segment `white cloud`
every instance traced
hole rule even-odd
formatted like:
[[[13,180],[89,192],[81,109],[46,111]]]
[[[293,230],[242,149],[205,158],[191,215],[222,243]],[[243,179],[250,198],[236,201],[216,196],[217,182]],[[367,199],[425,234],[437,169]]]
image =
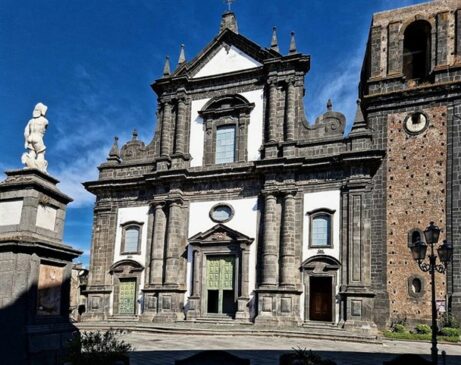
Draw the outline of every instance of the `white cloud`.
[[[331,99],[333,104],[333,110],[343,113],[346,117],[347,124],[346,131],[349,131],[353,123],[356,109],[356,103],[358,86],[360,79],[360,72],[364,55],[364,51],[360,50],[355,56],[348,60],[346,64],[340,66],[323,79],[323,85],[311,100],[307,100],[307,108],[310,123],[314,123],[317,117],[326,111],[326,104],[328,99]]]
[[[59,188],[75,200],[69,207],[80,207],[92,205],[95,197],[85,190],[82,183],[88,181],[96,180],[98,176],[97,166],[105,161],[115,134],[119,135],[122,144],[127,140],[131,128],[135,127],[137,122],[141,119],[138,111],[128,105],[120,103],[115,97],[108,98],[104,91],[110,88],[110,81],[106,80],[104,75],[100,74],[96,71],[91,72],[82,66],[78,66],[74,73],[75,79],[75,94],[63,96],[62,100],[52,109],[53,113],[50,117],[50,124],[53,128],[53,134],[51,141],[47,143],[50,163],[49,168],[51,174],[60,180]],[[129,126],[130,129],[122,130],[123,126]]]

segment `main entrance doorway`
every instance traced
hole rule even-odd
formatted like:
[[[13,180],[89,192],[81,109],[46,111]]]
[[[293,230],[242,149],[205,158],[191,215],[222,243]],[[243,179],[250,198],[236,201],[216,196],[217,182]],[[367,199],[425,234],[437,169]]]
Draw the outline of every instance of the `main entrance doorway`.
[[[118,313],[122,315],[135,315],[136,293],[136,279],[120,279],[119,290],[119,300]]]
[[[235,311],[235,257],[229,255],[225,256],[207,256],[207,314],[225,314],[230,316],[234,315]]]
[[[312,320],[333,322],[332,309],[332,277],[322,277],[310,276],[310,280],[309,285],[310,289],[309,302],[309,319]]]

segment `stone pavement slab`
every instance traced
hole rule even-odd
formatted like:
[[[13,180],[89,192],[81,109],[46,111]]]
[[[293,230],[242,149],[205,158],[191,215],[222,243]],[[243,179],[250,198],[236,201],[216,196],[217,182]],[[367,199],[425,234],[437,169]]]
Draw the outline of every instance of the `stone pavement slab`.
[[[215,349],[224,350],[243,358],[251,359],[251,365],[277,365],[279,356],[283,353],[297,347],[311,349],[326,358],[333,360],[339,365],[380,365],[385,361],[394,358],[396,354],[411,353],[423,355],[430,359],[430,343],[422,342],[386,341],[382,344],[369,344],[328,340],[285,338],[273,336],[218,336],[196,335],[173,335],[134,332],[125,334],[121,337],[134,346],[135,350],[130,356],[132,365],[174,365],[175,360],[188,357],[201,350],[211,350]],[[447,351],[447,365],[461,365],[461,345],[440,344],[438,349]]]

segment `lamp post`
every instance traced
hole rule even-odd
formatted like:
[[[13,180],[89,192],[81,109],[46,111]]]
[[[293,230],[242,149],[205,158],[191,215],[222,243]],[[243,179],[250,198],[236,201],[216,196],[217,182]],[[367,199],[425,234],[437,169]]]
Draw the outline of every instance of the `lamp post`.
[[[440,228],[434,225],[434,222],[431,222],[424,232],[425,240],[427,242],[419,241],[410,245],[410,249],[412,254],[413,259],[417,262],[420,268],[423,272],[429,272],[431,276],[431,293],[432,315],[432,346],[431,351],[432,363],[436,365],[438,361],[437,334],[437,315],[435,289],[435,271],[442,273],[446,273],[447,266],[451,259],[453,251],[453,246],[444,240],[442,245],[437,248],[437,253],[441,264],[437,264],[436,261],[437,256],[435,254],[434,245],[438,242],[440,234]],[[430,254],[428,255],[429,263],[424,262],[428,246],[430,246]]]

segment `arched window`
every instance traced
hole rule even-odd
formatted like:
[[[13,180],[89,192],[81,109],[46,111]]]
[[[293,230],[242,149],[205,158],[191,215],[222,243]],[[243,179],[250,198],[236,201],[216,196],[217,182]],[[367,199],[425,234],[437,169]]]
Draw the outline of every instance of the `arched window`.
[[[309,246],[313,248],[329,248],[333,246],[332,237],[332,220],[334,211],[326,210],[316,210],[316,211],[309,213],[310,217],[310,229]]]
[[[423,232],[421,230],[417,229],[413,229],[408,232],[408,247],[410,247],[420,242],[423,242],[424,240]]]
[[[122,237],[121,254],[131,254],[140,252],[141,235],[142,227],[142,223],[125,223],[122,228]]]
[[[248,158],[248,148],[247,144],[248,136],[248,126],[250,122],[250,114],[255,105],[242,96],[237,94],[216,97],[207,102],[201,111],[198,112],[203,119],[205,129],[204,134],[204,147],[203,164],[209,166],[215,164],[231,163],[236,162],[245,162]]]
[[[430,54],[431,46],[431,26],[427,21],[421,20],[417,20],[409,25],[405,30],[404,35],[403,66],[403,72],[407,79],[425,79],[429,75],[431,59]]]

